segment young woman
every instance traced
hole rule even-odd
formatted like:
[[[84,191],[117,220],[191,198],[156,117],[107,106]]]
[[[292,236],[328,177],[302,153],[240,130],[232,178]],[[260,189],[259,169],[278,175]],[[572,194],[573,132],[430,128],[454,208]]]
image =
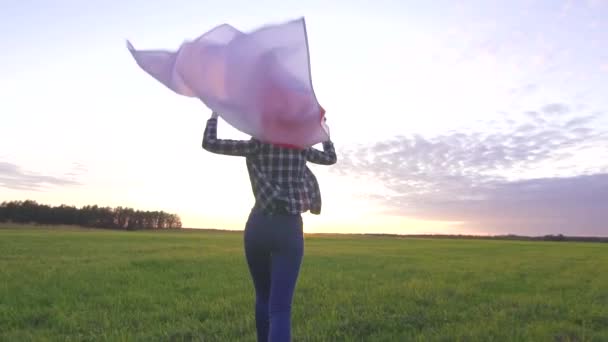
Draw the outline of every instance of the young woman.
[[[245,253],[256,294],[255,315],[258,341],[268,341],[279,342],[291,340],[291,305],[303,255],[303,224],[301,214],[308,211],[314,214],[320,214],[321,208],[320,190],[316,178],[307,166],[307,162],[326,165],[335,164],[337,159],[333,144],[330,140],[323,142],[323,152],[313,148],[301,149],[264,142],[255,139],[247,140],[237,140],[217,139],[217,113],[213,113],[206,126],[202,146],[207,151],[220,154],[245,157],[255,202],[245,227],[244,238]]]

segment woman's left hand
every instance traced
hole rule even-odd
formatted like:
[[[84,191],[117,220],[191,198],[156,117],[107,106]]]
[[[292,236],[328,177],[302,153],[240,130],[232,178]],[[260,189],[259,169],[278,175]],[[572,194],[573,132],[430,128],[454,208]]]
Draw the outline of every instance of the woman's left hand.
[[[326,116],[325,118],[324,116],[323,121],[321,124],[322,127],[326,133],[328,137],[328,140],[330,140],[330,131],[329,127],[326,122]]]

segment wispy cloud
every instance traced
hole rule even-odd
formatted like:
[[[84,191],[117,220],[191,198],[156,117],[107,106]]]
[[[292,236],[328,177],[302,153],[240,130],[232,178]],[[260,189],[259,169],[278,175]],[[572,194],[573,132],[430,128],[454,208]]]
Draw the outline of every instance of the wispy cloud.
[[[538,91],[539,87],[538,85],[533,83],[529,83],[521,87],[515,88],[510,89],[510,94],[513,95],[526,96],[534,93]]]
[[[63,177],[51,176],[23,170],[17,165],[7,162],[0,161],[0,187],[18,190],[43,190],[50,186],[70,186],[81,185],[78,181],[74,180],[74,176],[81,174],[85,170],[83,165],[75,165],[74,172]]]
[[[547,105],[542,108],[542,110],[545,114],[552,115],[562,115],[567,114],[570,112],[570,108],[566,105],[561,103],[553,103]]]
[[[566,104],[554,103],[524,114],[524,121],[495,123],[491,126],[501,129],[455,132],[429,138],[420,136],[401,136],[366,146],[359,146],[343,152],[338,172],[354,176],[364,176],[379,180],[387,190],[383,193],[369,194],[370,199],[378,201],[391,212],[411,217],[436,220],[461,221],[469,228],[490,233],[542,234],[555,233],[586,235],[608,235],[608,212],[603,207],[608,201],[608,133],[596,130],[593,125],[600,113],[580,114]],[[590,151],[594,151],[593,160],[579,161]]]

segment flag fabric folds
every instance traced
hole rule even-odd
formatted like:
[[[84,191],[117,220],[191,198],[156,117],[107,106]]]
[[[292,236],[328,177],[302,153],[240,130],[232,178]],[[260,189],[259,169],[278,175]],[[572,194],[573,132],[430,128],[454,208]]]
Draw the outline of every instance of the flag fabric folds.
[[[138,65],[147,73],[176,93],[185,96],[198,98],[208,107],[237,129],[260,140],[274,143],[308,147],[328,139],[328,134],[323,124],[324,110],[317,101],[312,85],[309,50],[304,17],[285,23],[265,26],[248,33],[244,33],[227,24],[220,25],[192,41],[185,41],[177,51],[155,50],[138,50],[128,41],[128,48]]]

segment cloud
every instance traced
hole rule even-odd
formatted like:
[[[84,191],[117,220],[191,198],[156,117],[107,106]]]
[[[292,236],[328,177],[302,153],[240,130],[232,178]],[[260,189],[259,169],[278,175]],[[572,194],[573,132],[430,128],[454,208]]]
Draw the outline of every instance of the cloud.
[[[515,88],[510,89],[509,93],[512,95],[521,96],[526,96],[531,95],[539,91],[539,87],[538,85],[533,83],[529,83],[521,87]]]
[[[0,161],[0,187],[18,190],[43,190],[49,186],[72,186],[79,185],[81,184],[70,177],[64,177],[66,178],[52,176],[42,175],[32,172],[25,171],[15,164]],[[83,165],[75,165],[77,171],[83,171]]]
[[[588,175],[560,178],[548,178],[509,182],[489,181],[483,182],[475,188],[456,194],[453,199],[423,199],[407,210],[392,208],[392,212],[428,219],[465,222],[465,226],[469,229],[496,234],[510,233],[528,235],[556,234],[602,236],[608,236],[608,214],[605,209],[605,205],[608,201],[608,173]],[[397,197],[397,201],[411,201],[411,197],[405,196],[401,199]]]
[[[524,113],[524,120],[491,132],[485,130],[461,132],[455,132],[428,138],[420,136],[401,136],[373,144],[359,146],[343,151],[336,171],[346,175],[376,179],[387,189],[381,193],[368,194],[371,200],[377,201],[391,213],[415,218],[463,222],[467,229],[475,229],[481,232],[536,235],[556,233],[575,235],[608,235],[608,211],[603,207],[608,201],[608,150],[582,163],[580,159],[591,147],[608,145],[608,135],[593,128],[598,114],[576,115],[566,104],[550,104],[540,109]]]
[[[570,112],[570,108],[567,105],[559,103],[553,103],[547,105],[542,108],[542,110],[545,114],[556,115],[562,115],[566,114]]]

